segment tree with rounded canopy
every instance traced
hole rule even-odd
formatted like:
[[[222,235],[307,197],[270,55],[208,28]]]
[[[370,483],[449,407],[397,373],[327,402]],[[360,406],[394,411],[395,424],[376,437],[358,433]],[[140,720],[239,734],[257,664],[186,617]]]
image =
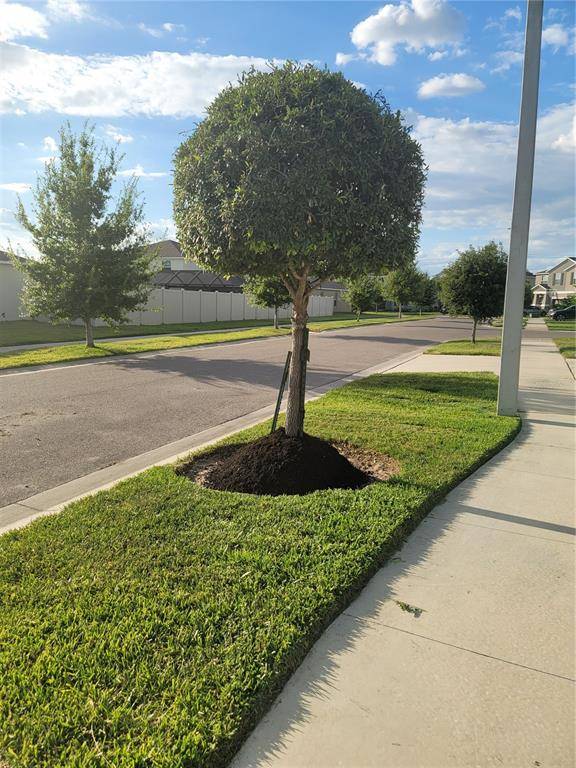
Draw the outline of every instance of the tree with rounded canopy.
[[[256,306],[265,307],[272,307],[274,311],[274,328],[278,329],[278,309],[290,303],[291,299],[289,292],[282,278],[274,277],[247,276],[244,281],[244,291]]]
[[[364,275],[346,282],[346,291],[343,298],[349,303],[353,311],[357,316],[357,320],[359,321],[361,313],[369,309],[374,309],[380,299],[381,293],[381,287],[376,277],[369,275]]]
[[[186,255],[219,273],[280,277],[292,298],[292,354],[285,433],[291,438],[302,435],[308,300],[319,281],[330,278],[345,279],[395,266],[412,259],[418,238],[425,174],[421,150],[398,113],[393,113],[383,97],[372,97],[337,73],[289,62],[268,72],[250,71],[220,93],[207,109],[207,116],[175,153],[174,212],[180,242]]]
[[[45,315],[54,320],[82,320],[85,326],[87,347],[94,347],[92,321],[100,317],[111,324],[125,322],[127,313],[145,303],[149,294],[152,274],[151,261],[154,256],[147,252],[148,236],[143,226],[143,206],[139,203],[135,178],[128,182],[119,193],[114,208],[110,207],[111,191],[122,157],[115,148],[98,147],[91,127],[87,126],[76,137],[67,123],[60,131],[56,157],[48,162],[33,191],[35,220],[30,219],[21,201],[18,202],[17,219],[32,236],[33,242],[40,254],[40,259],[13,259],[15,265],[24,272],[24,304],[31,316]]]
[[[471,340],[475,343],[478,322],[485,322],[493,318],[502,315],[504,303],[507,266],[507,256],[501,245],[492,241],[482,247],[478,248],[471,246],[465,251],[461,253],[455,262],[443,270],[440,279],[440,291],[442,303],[446,306],[450,314],[466,314],[472,318],[473,326]]]
[[[394,301],[398,307],[398,317],[402,318],[402,307],[412,301],[418,305],[423,294],[423,273],[419,271],[413,262],[409,262],[401,267],[390,271],[385,274],[382,289],[382,294],[384,298]]]

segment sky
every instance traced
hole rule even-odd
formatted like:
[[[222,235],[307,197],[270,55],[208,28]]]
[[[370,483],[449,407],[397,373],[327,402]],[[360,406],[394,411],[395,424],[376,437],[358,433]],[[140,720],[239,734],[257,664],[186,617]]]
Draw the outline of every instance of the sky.
[[[173,152],[202,118],[206,107],[222,88],[251,66],[265,70],[270,61],[305,60],[339,71],[369,93],[382,92],[394,109],[400,109],[422,147],[429,168],[418,261],[431,275],[439,271],[469,245],[480,245],[494,238],[508,248],[514,179],[526,2],[403,0],[399,2],[249,2],[82,2],[78,0],[48,0],[40,3],[0,2],[0,249],[10,244],[24,254],[35,255],[30,239],[13,218],[18,194],[29,208],[32,188],[46,161],[54,155],[59,128],[67,119],[76,131],[89,119],[101,141],[119,143],[124,155],[121,180],[136,174],[145,203],[146,218],[156,239],[176,238],[172,215]],[[545,7],[533,204],[528,265],[533,270],[551,266],[565,257],[575,255],[574,216],[576,120],[575,113],[575,2],[546,0]]]

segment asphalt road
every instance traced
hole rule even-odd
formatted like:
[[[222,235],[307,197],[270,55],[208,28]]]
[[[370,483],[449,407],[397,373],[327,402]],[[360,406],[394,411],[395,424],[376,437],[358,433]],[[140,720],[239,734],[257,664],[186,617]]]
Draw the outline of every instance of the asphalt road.
[[[1,373],[0,378],[0,507],[136,455],[223,423],[274,402],[290,340],[286,337],[146,354],[116,359]],[[310,335],[311,360],[308,371],[308,387],[313,388],[440,341],[467,337],[471,325],[463,320],[440,318],[395,324],[364,326]],[[479,338],[494,336],[498,331],[481,328]]]

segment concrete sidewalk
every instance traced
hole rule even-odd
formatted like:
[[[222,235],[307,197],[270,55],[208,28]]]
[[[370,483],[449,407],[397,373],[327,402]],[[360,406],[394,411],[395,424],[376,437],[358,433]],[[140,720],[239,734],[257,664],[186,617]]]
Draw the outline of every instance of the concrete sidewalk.
[[[509,768],[571,768],[574,764],[575,713],[574,664],[574,459],[575,455],[574,378],[552,341],[525,333],[521,372],[523,429],[518,439],[449,494],[408,539],[402,550],[375,576],[358,598],[324,633],[232,763],[233,767],[264,766],[299,768],[451,768],[502,766]],[[428,362],[436,370],[462,370],[462,362],[451,356],[424,356],[394,370],[422,369]],[[496,357],[475,362],[482,370],[491,370]]]

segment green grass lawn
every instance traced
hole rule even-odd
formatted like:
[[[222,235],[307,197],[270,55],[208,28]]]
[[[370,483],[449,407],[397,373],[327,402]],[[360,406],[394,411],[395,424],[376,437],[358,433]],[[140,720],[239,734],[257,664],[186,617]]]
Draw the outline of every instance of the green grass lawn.
[[[555,321],[550,319],[546,319],[546,324],[551,331],[567,331],[576,332],[576,321],[572,320],[560,321]]]
[[[557,337],[553,339],[562,355],[566,358],[573,359],[576,357],[576,337],[572,338],[568,337]]]
[[[201,334],[186,336],[175,336],[167,335],[147,338],[122,340],[107,342],[99,342],[95,348],[89,349],[83,344],[76,344],[21,350],[0,354],[0,369],[23,367],[98,358],[137,353],[166,350],[187,347],[277,336],[288,335],[289,331],[285,329],[276,330],[272,327],[262,327],[247,330]]]
[[[491,320],[490,325],[493,327],[502,327],[503,325],[503,317],[498,317],[500,318],[495,318]],[[522,327],[526,327],[528,320],[528,318],[524,316],[522,320]]]
[[[410,314],[404,313],[402,318],[399,318],[397,312],[374,312],[372,313],[363,313],[358,322],[355,314],[349,313],[340,313],[331,317],[324,318],[312,319],[308,324],[310,331],[317,332],[341,328],[356,327],[363,325],[369,325],[412,321],[417,320],[423,320],[439,316],[435,313]]]
[[[341,438],[396,458],[402,471],[396,478],[355,491],[320,491],[304,497],[263,497],[217,492],[195,486],[168,466],[155,468],[90,498],[75,502],[62,512],[0,538],[0,756],[15,768],[106,768],[180,768],[224,766],[325,627],[446,492],[510,441],[519,428],[519,419],[495,416],[497,378],[490,374],[397,374],[374,376],[336,390],[307,406],[307,431],[326,438]],[[266,432],[264,425],[232,438],[239,442]]]
[[[501,343],[500,339],[492,339],[488,340],[477,340],[474,345],[470,340],[462,340],[450,341],[439,344],[426,350],[425,354],[442,355],[478,355],[499,356]]]
[[[189,336],[159,335],[138,339],[125,338],[114,341],[99,342],[95,348],[89,349],[82,343],[0,353],[0,369],[15,368],[107,357],[118,355],[165,350],[257,338],[284,335],[290,333],[288,325],[276,330],[270,325],[270,321],[258,321],[259,325],[255,328],[239,331],[195,334]],[[319,332],[325,330],[370,324],[400,322],[394,313],[372,313],[365,316],[357,323],[354,315],[343,313],[308,323],[310,330]],[[179,326],[132,326],[132,328],[156,328],[170,328],[173,334]],[[404,316],[403,320],[414,319],[424,319],[433,315]],[[218,323],[206,324],[194,326],[203,330]],[[14,321],[27,323],[34,321]]]
[[[0,346],[6,346],[50,342],[77,341],[84,341],[85,335],[83,327],[63,324],[53,324],[31,320],[0,322]],[[242,320],[223,322],[144,325],[124,325],[117,328],[105,327],[94,327],[94,339],[108,338],[116,336],[121,337],[168,334],[253,327],[272,326],[272,320]]]
[[[64,324],[53,324],[31,320],[0,322],[0,347],[24,344],[75,341],[84,341],[85,336],[83,327]],[[207,331],[272,326],[272,320],[258,320],[221,321],[206,323],[165,324],[149,325],[124,325],[117,328],[101,327],[94,327],[94,338],[99,339],[117,336],[122,337],[200,332]],[[310,324],[310,328],[315,331],[356,325],[356,316],[351,313],[338,313],[334,315],[314,318]],[[366,313],[362,315],[359,325],[394,322],[399,321],[395,312],[382,312],[380,313]],[[403,320],[421,319],[419,315],[404,315]],[[436,315],[433,313],[424,313],[422,319]],[[284,318],[281,323],[290,324]]]

